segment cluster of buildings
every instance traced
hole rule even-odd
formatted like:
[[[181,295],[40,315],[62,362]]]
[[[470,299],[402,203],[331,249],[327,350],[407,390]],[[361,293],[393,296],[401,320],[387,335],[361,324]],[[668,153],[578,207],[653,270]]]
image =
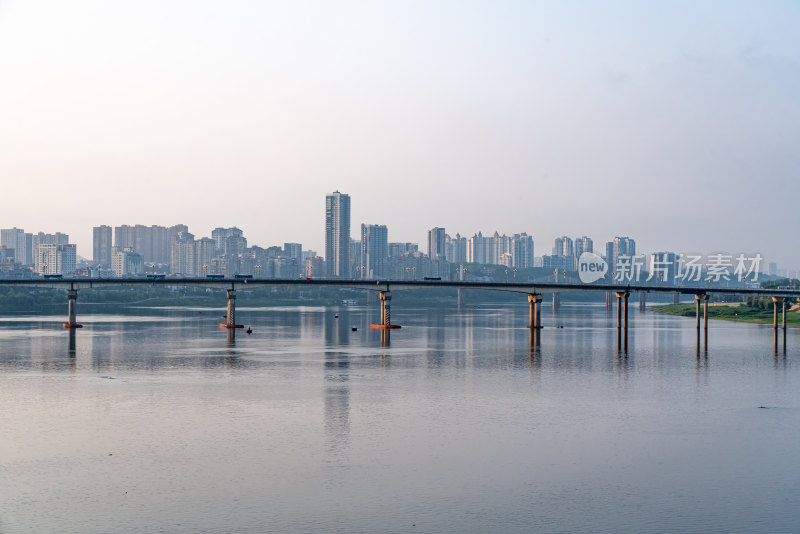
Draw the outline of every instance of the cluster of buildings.
[[[106,225],[93,228],[93,262],[97,270],[94,276],[103,276],[103,267],[117,277],[141,275],[148,272],[169,274],[177,276],[190,277],[213,275],[233,276],[237,273],[267,278],[293,278],[302,274],[305,260],[317,256],[314,251],[303,251],[301,243],[286,243],[282,246],[267,247],[249,246],[242,230],[236,227],[214,229],[209,237],[195,238],[186,225],[181,224],[169,227],[137,225],[133,226],[123,225],[112,228]]]
[[[350,238],[350,195],[336,191],[326,196],[326,221],[325,276],[332,277],[374,279],[401,279],[409,277],[409,273],[418,278],[447,278],[462,273],[458,265],[469,264],[498,265],[518,270],[537,267],[573,273],[577,269],[578,259],[583,252],[593,252],[593,240],[585,236],[575,239],[565,236],[557,238],[551,254],[540,257],[534,255],[534,239],[526,233],[483,235],[480,231],[469,238],[457,234],[451,237],[442,226],[427,231],[427,254],[419,250],[417,244],[389,242],[387,226],[375,224],[361,224],[361,239]],[[612,265],[617,257],[636,254],[635,241],[628,237],[617,237],[606,245],[606,257]]]
[[[457,233],[453,237],[442,227],[434,227],[427,232],[427,250],[420,250],[418,243],[390,242],[387,225],[362,223],[355,239],[351,234],[351,197],[347,194],[335,191],[325,197],[325,254],[321,256],[297,243],[266,247],[250,246],[242,230],[236,227],[214,229],[209,237],[196,238],[183,223],[172,226],[144,225],[98,226],[93,229],[93,253],[91,262],[79,264],[75,246],[64,233],[29,233],[17,228],[3,229],[0,233],[0,272],[19,276],[44,275],[67,275],[101,277],[124,277],[155,273],[183,277],[250,275],[257,278],[325,277],[355,279],[447,279],[464,276],[464,264],[498,265],[514,270],[540,268],[559,278],[577,270],[580,256],[587,251],[603,257],[612,269],[618,259],[638,256],[635,240],[626,236],[617,236],[596,252],[592,238],[562,236],[555,239],[551,253],[535,257],[533,237],[525,233],[484,235],[479,232],[468,238]],[[678,255],[670,251],[650,254],[649,263],[671,266],[660,272],[671,280],[677,268]],[[774,263],[769,263],[769,274],[798,275],[791,271],[780,272]]]
[[[44,232],[32,233],[27,233],[22,228],[0,229],[0,272],[16,274],[32,270],[41,275],[69,273],[75,272],[77,263],[76,244],[69,244],[69,235],[62,233],[49,234]]]

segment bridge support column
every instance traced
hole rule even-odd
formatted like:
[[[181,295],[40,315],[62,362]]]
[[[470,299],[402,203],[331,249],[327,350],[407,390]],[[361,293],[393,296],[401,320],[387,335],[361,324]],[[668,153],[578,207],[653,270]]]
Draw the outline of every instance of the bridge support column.
[[[680,293],[676,292],[673,295],[673,304],[679,304],[680,302]]]
[[[237,324],[235,320],[236,310],[235,312],[236,289],[230,289],[226,290],[227,296],[227,314],[226,323],[222,323],[218,326],[229,329],[243,328],[243,324]]]
[[[628,302],[630,293],[627,290],[615,292],[617,299],[617,336],[618,350],[623,346],[626,353],[628,349]]]
[[[700,336],[700,315],[701,301],[703,304],[704,344],[706,352],[707,351],[708,339],[708,304],[709,296],[706,294],[695,294],[696,304],[696,339],[698,355],[699,358],[700,345],[701,341]]]
[[[605,296],[606,298],[606,306],[607,310],[611,310],[613,306],[612,292],[606,292]]]
[[[786,319],[787,319],[786,312],[786,304],[785,299],[782,303],[782,325],[783,333],[784,345],[785,347],[786,335],[787,328]]]
[[[775,350],[777,351],[778,345],[778,304],[782,304],[782,314],[783,346],[786,350],[786,312],[785,297],[772,297],[773,305],[773,317],[774,339]]]
[[[560,293],[553,293],[552,301],[553,303],[553,309],[554,311],[560,308]]]
[[[393,329],[400,328],[400,326],[391,323],[391,291],[380,291],[379,295],[380,299],[380,323],[376,324],[370,324],[370,328]]]
[[[628,314],[629,307],[628,305],[629,297],[630,293],[626,291],[624,295],[624,328],[626,332],[626,336],[627,338],[628,321],[629,312]]]
[[[696,329],[699,336],[701,316],[700,314],[701,306],[701,302],[706,298],[705,294],[695,294],[696,304]]]
[[[779,330],[778,329],[778,303],[784,303],[785,299],[782,297],[772,297],[773,305],[773,326],[775,331]],[[785,322],[785,310],[784,308],[783,316]],[[785,303],[783,307],[785,308]]]
[[[534,329],[538,329],[542,328],[541,323],[541,305],[542,299],[541,295],[535,294],[528,294],[529,310],[529,323],[528,327]]]
[[[640,290],[639,295],[639,310],[641,311],[645,311],[646,309],[646,293]]]
[[[66,323],[62,323],[62,327],[71,329],[78,328],[82,328],[82,325],[77,322],[76,316],[76,312],[77,290],[69,289],[68,292],[68,319]]]

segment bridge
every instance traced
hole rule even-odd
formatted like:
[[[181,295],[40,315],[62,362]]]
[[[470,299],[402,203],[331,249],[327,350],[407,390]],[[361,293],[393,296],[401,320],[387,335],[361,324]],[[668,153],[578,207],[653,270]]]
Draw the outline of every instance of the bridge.
[[[243,328],[236,320],[236,291],[243,288],[292,286],[311,287],[318,286],[378,291],[380,299],[380,319],[370,327],[382,329],[400,328],[391,322],[391,291],[424,290],[441,288],[489,290],[526,294],[529,305],[529,324],[534,340],[538,339],[538,331],[541,327],[541,304],[544,294],[553,294],[553,304],[558,305],[560,293],[591,292],[602,292],[607,294],[607,307],[611,307],[611,293],[616,296],[618,339],[627,351],[628,311],[628,300],[631,293],[638,293],[642,309],[646,293],[661,293],[678,295],[694,295],[696,305],[696,326],[699,346],[701,326],[701,304],[703,309],[703,329],[706,333],[706,345],[708,326],[708,300],[711,295],[727,295],[771,298],[773,303],[773,325],[777,351],[779,305],[781,309],[784,349],[786,338],[786,300],[800,297],[800,289],[775,289],[705,286],[682,286],[659,283],[633,284],[588,284],[545,282],[501,282],[417,280],[284,279],[224,278],[114,278],[104,279],[82,278],[52,278],[0,280],[0,287],[26,287],[63,289],[67,290],[68,312],[64,328],[74,329],[82,326],[77,320],[76,304],[78,291],[82,289],[145,286],[163,286],[206,287],[226,290],[227,308],[226,322],[219,326],[229,329]]]

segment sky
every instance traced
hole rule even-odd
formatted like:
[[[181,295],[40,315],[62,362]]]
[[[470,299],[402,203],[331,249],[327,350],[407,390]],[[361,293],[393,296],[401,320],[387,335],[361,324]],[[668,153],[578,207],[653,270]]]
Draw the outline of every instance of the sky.
[[[475,1],[157,1],[115,2],[0,0],[0,227],[70,234],[80,256],[91,257],[91,227],[103,224],[186,224],[199,238],[219,226],[240,226],[251,244],[269,246],[293,241],[324,254],[324,196],[335,189],[352,195],[351,233],[357,238],[361,223],[387,224],[390,241],[426,242],[426,230],[441,225],[451,234],[526,232],[534,236],[537,255],[549,253],[555,236],[590,236],[598,249],[617,234],[634,237],[639,251],[759,253],[784,267],[800,268],[798,199],[800,191],[800,2],[672,1],[539,2]]]

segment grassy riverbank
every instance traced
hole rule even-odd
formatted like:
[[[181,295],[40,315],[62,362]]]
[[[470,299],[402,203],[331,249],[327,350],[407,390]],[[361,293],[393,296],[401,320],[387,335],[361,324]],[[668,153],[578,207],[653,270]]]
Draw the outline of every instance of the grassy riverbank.
[[[742,304],[720,303],[711,303],[709,307],[709,318],[733,321],[773,324],[773,311],[769,309],[757,308]],[[696,307],[694,303],[685,304],[654,306],[647,308],[653,311],[670,315],[689,317],[695,317]],[[787,302],[787,325],[800,325],[800,313],[797,309],[789,311]],[[779,307],[779,324],[781,320]]]

